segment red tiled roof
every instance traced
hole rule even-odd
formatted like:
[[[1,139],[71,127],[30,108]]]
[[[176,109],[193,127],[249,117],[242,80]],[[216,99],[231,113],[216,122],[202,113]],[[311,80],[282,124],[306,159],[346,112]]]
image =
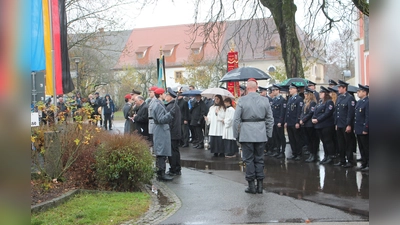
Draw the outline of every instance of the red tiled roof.
[[[169,51],[173,50],[172,54],[169,56],[165,53],[166,66],[180,66],[184,62],[188,60],[194,49],[201,49],[201,55],[208,56],[208,55],[213,56],[218,55],[218,51],[212,45],[208,45],[203,41],[203,37],[198,35],[195,40],[191,40],[193,35],[190,32],[192,25],[177,25],[173,26],[145,28],[134,29],[131,34],[127,42],[126,46],[114,68],[115,69],[121,69],[127,66],[137,67],[144,66],[149,63],[156,63],[156,59],[160,57],[160,51]],[[147,51],[143,58],[138,58],[137,53],[144,53],[147,49]]]

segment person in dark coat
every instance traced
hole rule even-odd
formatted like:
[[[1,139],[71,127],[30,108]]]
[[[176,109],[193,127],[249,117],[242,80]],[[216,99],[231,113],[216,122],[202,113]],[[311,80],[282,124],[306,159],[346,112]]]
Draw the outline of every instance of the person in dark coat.
[[[333,162],[333,155],[335,154],[334,145],[334,141],[333,136],[335,132],[334,129],[334,120],[333,116],[334,112],[334,104],[330,95],[329,94],[329,90],[322,86],[320,88],[320,101],[315,108],[314,113],[312,117],[312,121],[319,137],[323,144],[325,156],[320,162],[320,164],[327,164]]]
[[[339,162],[334,165],[338,166],[342,166],[346,168],[353,167],[353,153],[356,140],[353,128],[354,126],[355,101],[354,97],[347,92],[347,88],[349,84],[339,79],[338,90],[339,94],[338,98],[336,102],[335,111],[335,127],[337,135],[339,145],[339,149],[340,153]],[[345,161],[347,157],[347,162]]]
[[[300,119],[300,124],[303,128],[307,137],[308,145],[308,150],[310,154],[309,158],[304,161],[307,162],[313,162],[318,158],[316,157],[319,143],[319,139],[318,139],[316,131],[312,122],[312,118],[315,108],[317,101],[313,92],[313,90],[307,87],[304,91],[305,97],[305,98]]]
[[[293,82],[289,87],[290,98],[288,99],[287,106],[285,121],[285,127],[286,127],[292,152],[292,156],[287,158],[289,160],[294,160],[298,161],[301,160],[301,151],[302,145],[300,125],[300,120],[301,110],[303,106],[303,98],[298,95],[298,88]]]
[[[368,98],[369,90],[369,86],[359,84],[359,88],[357,94],[360,99],[357,103],[355,107],[355,112],[354,131],[357,136],[358,145],[360,150],[361,158],[362,163],[361,166],[356,168],[358,170],[365,171],[369,171],[369,96]]]
[[[273,97],[273,101],[271,105],[272,113],[273,111],[274,123],[272,141],[277,149],[277,152],[271,155],[272,156],[276,157],[278,159],[285,158],[285,153],[286,141],[284,131],[284,123],[286,112],[286,99],[281,95],[280,94],[280,88],[282,88],[278,85],[274,84],[271,88],[272,91],[271,96]]]
[[[181,147],[183,147],[184,148],[189,146],[189,108],[188,103],[179,92],[178,94],[178,106],[180,107],[181,115],[181,128],[182,132]]]
[[[196,95],[191,110],[190,108],[191,120],[190,125],[194,127],[195,137],[195,141],[194,139],[192,143],[194,148],[204,148],[204,139],[203,128],[205,125],[205,121],[204,117],[207,116],[208,112],[207,106],[201,98],[201,95]]]
[[[133,103],[131,109],[129,111],[129,116],[133,118],[135,114],[136,114],[138,109],[137,110],[137,105]],[[130,133],[132,133],[137,130],[136,125],[133,119],[132,121],[131,119],[130,124]],[[142,93],[138,91],[135,91],[133,88],[131,93],[130,93],[133,99],[134,99]]]
[[[171,88],[167,88],[166,97],[165,99],[167,103],[166,108],[167,111],[170,112],[173,117],[169,124],[170,128],[171,140],[171,156],[167,157],[170,165],[170,170],[165,174],[172,176],[181,175],[180,155],[179,148],[179,143],[182,137],[181,132],[181,112],[178,104],[175,99],[177,96]]]
[[[107,124],[110,131],[111,129],[112,131],[112,119],[111,119],[114,113],[115,109],[114,103],[109,94],[106,94],[105,97],[103,105],[104,119],[104,127],[106,131],[107,129]]]
[[[269,156],[275,155],[274,154],[274,152],[275,144],[272,137],[269,137],[269,139],[267,143],[266,144],[266,149],[264,155]],[[260,93],[260,96],[266,97],[268,100],[272,108],[272,104],[273,100],[269,95],[271,94],[270,90],[272,89],[259,86],[258,88]]]
[[[95,95],[93,106],[94,110],[94,114],[95,116],[99,116],[100,126],[101,128],[103,124],[102,114],[101,116],[101,111],[100,107],[101,108],[103,104],[103,99],[100,97],[98,92],[96,92]],[[97,126],[97,122],[96,120],[96,124]]]
[[[124,98],[125,102],[125,104],[122,110],[123,111],[123,115],[125,119],[124,130],[124,134],[130,134],[130,127],[131,121],[130,123],[131,117],[129,115],[129,111],[132,106],[133,102],[132,96],[130,94],[126,94]]]
[[[137,110],[137,112],[134,116],[134,120],[136,125],[136,129],[139,134],[146,138],[146,140],[150,141],[149,138],[148,125],[149,121],[148,114],[148,104],[146,104],[145,99],[140,95],[139,95],[134,98]]]

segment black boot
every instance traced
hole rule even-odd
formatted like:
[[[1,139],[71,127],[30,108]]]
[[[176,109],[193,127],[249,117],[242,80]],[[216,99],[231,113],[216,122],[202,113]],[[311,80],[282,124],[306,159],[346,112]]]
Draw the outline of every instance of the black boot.
[[[262,194],[263,192],[263,180],[261,179],[257,179],[257,184],[256,189],[257,193]]]
[[[255,182],[253,179],[252,181],[248,181],[249,186],[245,190],[246,193],[256,194],[256,191]]]
[[[162,170],[158,172],[158,179],[161,181],[172,181],[173,179],[174,178],[168,175],[164,173],[166,172],[163,170]]]
[[[304,161],[307,162],[314,162],[315,160],[315,155],[314,154],[310,154],[309,158],[306,160]]]

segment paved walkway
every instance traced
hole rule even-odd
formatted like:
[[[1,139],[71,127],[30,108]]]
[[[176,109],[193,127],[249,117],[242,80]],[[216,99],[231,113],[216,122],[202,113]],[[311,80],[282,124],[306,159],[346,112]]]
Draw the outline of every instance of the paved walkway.
[[[281,223],[285,224],[296,223],[301,223],[326,224],[325,222],[331,222],[329,224],[369,224],[368,219],[358,215],[353,215],[337,209],[307,201],[293,198],[272,193],[265,192],[262,194],[251,195],[244,192],[246,185],[213,175],[213,171],[201,171],[183,168],[181,176],[176,177],[172,182],[166,182],[165,185],[169,188],[177,195],[181,202],[181,206],[178,211],[158,224],[240,224]]]
[[[158,213],[159,217],[146,224],[277,224],[289,224],[308,223],[324,225],[340,225],[338,224],[364,225],[369,224],[368,217],[351,213],[336,208],[328,207],[329,203],[321,204],[280,194],[265,191],[261,194],[252,195],[244,192],[246,186],[243,174],[238,173],[238,170],[232,171],[228,167],[238,167],[238,163],[233,160],[217,159],[217,163],[211,157],[211,153],[203,154],[204,150],[192,149],[187,149],[181,152],[185,155],[181,158],[187,162],[182,162],[183,167],[181,176],[177,176],[173,181],[157,184],[160,192],[170,198],[169,205],[175,206]],[[121,129],[123,125],[116,123],[116,128]],[[202,169],[186,168],[188,167],[204,168]],[[220,165],[225,170],[219,170]],[[200,164],[200,166],[193,166],[193,164]]]

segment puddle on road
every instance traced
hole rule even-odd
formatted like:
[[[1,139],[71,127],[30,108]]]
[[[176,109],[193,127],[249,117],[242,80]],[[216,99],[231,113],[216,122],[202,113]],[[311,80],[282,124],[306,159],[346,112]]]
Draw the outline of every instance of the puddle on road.
[[[264,180],[264,188],[268,191],[298,199],[304,199],[308,200],[312,197],[312,201],[325,204],[325,201],[335,201],[332,206],[351,212],[363,215],[368,216],[368,211],[359,210],[347,205],[346,198],[349,202],[353,201],[368,202],[369,196],[369,174],[357,171],[353,168],[347,169],[331,165],[319,165],[316,163],[309,163],[288,161],[271,158],[265,158],[265,165],[264,170],[266,177]],[[227,160],[222,158],[218,158],[212,161],[181,160],[181,166],[191,168],[202,170],[228,170],[242,172],[244,176],[245,166],[239,164],[239,158],[232,160]],[[320,194],[329,194],[323,196]]]

